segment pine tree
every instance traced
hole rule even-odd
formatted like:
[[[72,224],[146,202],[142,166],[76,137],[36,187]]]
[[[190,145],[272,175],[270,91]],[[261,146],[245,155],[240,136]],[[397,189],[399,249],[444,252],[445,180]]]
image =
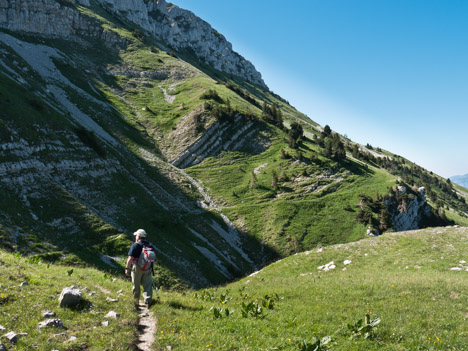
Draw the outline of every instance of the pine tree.
[[[327,138],[325,141],[325,145],[323,150],[322,151],[322,155],[325,157],[330,158],[332,156],[333,152],[332,148],[332,144],[331,140]]]

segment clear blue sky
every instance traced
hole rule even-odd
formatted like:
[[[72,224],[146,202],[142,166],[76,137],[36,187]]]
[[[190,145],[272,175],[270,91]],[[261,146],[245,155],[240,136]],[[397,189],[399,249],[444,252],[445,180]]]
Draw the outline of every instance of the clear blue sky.
[[[254,64],[271,90],[285,98],[295,107],[323,126],[327,124],[334,130],[362,144],[369,143],[405,157],[427,169],[445,177],[468,173],[468,0],[304,0],[290,1],[268,0],[172,0],[174,4],[191,11],[209,23],[232,43],[235,50]]]

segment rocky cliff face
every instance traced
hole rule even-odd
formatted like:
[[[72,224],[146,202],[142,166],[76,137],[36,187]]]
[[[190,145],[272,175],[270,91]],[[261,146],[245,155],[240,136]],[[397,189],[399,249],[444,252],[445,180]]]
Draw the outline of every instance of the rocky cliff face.
[[[177,167],[182,168],[186,168],[202,162],[205,158],[218,155],[221,151],[230,150],[230,151],[247,150],[255,154],[265,150],[271,142],[268,138],[261,136],[259,124],[252,121],[248,121],[243,115],[237,115],[230,121],[217,121],[213,123],[194,141],[190,139],[188,147],[180,148],[176,148],[173,157],[170,162]],[[181,127],[176,129],[172,134],[170,139],[173,145],[185,145],[184,141],[188,136],[186,132],[186,128]],[[179,124],[191,123],[183,118]]]
[[[237,53],[233,51],[232,46],[225,38],[207,23],[189,11],[182,9],[163,0],[134,0],[130,1],[124,0],[97,0],[116,15],[125,17],[176,50],[189,49],[203,62],[220,71],[239,76],[255,84],[266,87],[259,73],[252,64]]]
[[[187,50],[194,54],[202,62],[220,71],[238,76],[250,82],[266,88],[261,76],[252,64],[232,49],[232,45],[206,22],[196,16],[192,12],[182,9],[163,0],[151,1],[145,0],[96,0],[99,4],[114,15],[126,21],[130,21],[174,50]],[[0,28],[56,37],[68,37],[76,35],[84,35],[104,38],[109,46],[124,46],[126,41],[110,30],[105,30],[94,21],[80,11],[80,6],[90,6],[89,0],[79,0],[75,1],[67,0],[60,1],[52,0],[0,0]]]
[[[399,186],[397,190],[399,196],[403,195],[403,199],[397,200],[394,198],[386,201],[387,208],[391,217],[394,231],[402,231],[418,229],[421,227],[421,223],[425,217],[431,216],[431,209],[426,201],[425,194],[425,188],[421,186],[418,190],[416,195],[411,194],[407,194],[407,189],[403,186]]]
[[[128,41],[111,31],[104,30],[101,25],[89,17],[84,15],[74,6],[72,2],[48,0],[0,0],[0,28],[4,28],[12,31],[16,31],[42,35],[54,38],[67,38],[81,35],[103,39],[106,44],[110,47],[124,47]],[[86,0],[80,0],[78,3],[90,5]]]

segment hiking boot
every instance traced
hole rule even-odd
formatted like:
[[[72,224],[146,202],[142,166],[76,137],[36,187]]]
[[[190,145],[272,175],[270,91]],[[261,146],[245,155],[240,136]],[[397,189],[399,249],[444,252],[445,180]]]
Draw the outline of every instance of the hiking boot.
[[[151,307],[152,303],[152,301],[147,301],[146,303],[145,301],[145,306],[149,309]]]

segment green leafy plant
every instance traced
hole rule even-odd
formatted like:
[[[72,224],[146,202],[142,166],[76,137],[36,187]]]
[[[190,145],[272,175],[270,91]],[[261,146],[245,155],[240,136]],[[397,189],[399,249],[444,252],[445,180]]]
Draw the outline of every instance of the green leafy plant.
[[[67,271],[67,275],[70,276],[73,274],[74,270],[72,269],[68,270]]]
[[[265,295],[263,300],[262,301],[262,306],[268,309],[273,310],[277,301],[279,301],[283,298],[276,293],[275,294],[269,295]]]
[[[250,296],[249,295],[246,291],[246,287],[245,286],[239,289],[239,293],[241,298],[246,299]]]
[[[229,292],[228,290],[227,292],[221,293],[219,298],[220,302],[224,304],[225,303],[226,303],[231,300],[232,300],[232,298],[228,296],[228,292]]]
[[[115,279],[110,275],[109,275],[106,273],[104,273],[103,277],[106,281],[107,280],[113,281]]]
[[[263,307],[261,306],[256,302],[251,301],[253,302],[247,303],[249,304],[242,303],[242,308],[241,310],[243,318],[247,318],[250,316],[257,318],[263,318],[265,317]]]
[[[42,263],[42,258],[38,256],[32,256],[34,257],[30,257],[27,259],[28,263],[33,264],[37,264]]]
[[[365,319],[361,319],[357,321],[354,325],[348,323],[348,328],[351,332],[350,339],[362,337],[365,339],[370,339],[375,336],[376,326],[381,322],[380,318],[376,318],[372,320],[370,319],[370,315],[366,313]]]
[[[203,290],[199,293],[195,293],[194,292],[193,297],[204,301],[212,301],[216,299],[216,295],[207,290]]]
[[[326,336],[322,338],[321,339],[317,338],[311,343],[306,343],[308,342],[304,341],[302,346],[301,351],[325,351],[329,350],[327,346],[325,346],[331,342],[331,338],[330,336]]]
[[[215,319],[219,319],[223,317],[224,314],[227,317],[229,317],[234,311],[229,310],[229,308],[224,308],[226,309],[215,307],[213,307],[209,310],[214,312],[213,313]]]

